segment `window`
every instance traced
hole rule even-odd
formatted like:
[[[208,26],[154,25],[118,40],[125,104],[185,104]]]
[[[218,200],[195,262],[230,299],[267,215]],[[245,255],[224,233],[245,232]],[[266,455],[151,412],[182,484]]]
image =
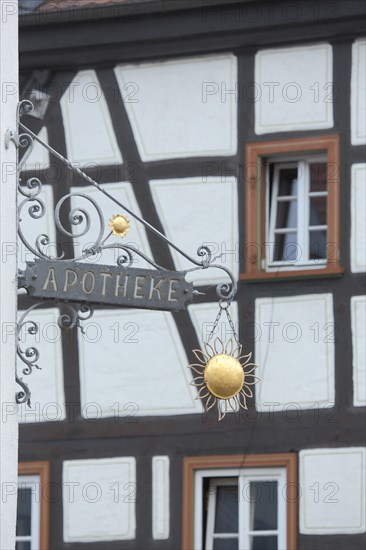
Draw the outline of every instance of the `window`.
[[[268,195],[268,211],[267,215],[268,237],[268,249],[267,268],[280,266],[295,267],[300,265],[317,267],[326,264],[327,244],[327,167],[326,158],[306,157],[295,161],[268,162],[266,175]]]
[[[264,455],[217,457],[193,457],[184,459],[183,528],[183,549],[208,550],[296,550],[297,518],[296,454],[282,454],[280,455]]]
[[[339,136],[321,136],[316,138],[305,138],[281,141],[259,142],[247,145],[246,218],[246,273],[241,275],[242,279],[262,279],[274,277],[318,276],[323,274],[336,275],[344,272],[339,264]]]
[[[40,501],[39,476],[20,476],[18,483],[18,499],[16,537],[16,550],[35,550],[39,548]]]
[[[48,546],[48,532],[49,510],[47,494],[49,479],[49,464],[45,462],[33,462],[31,463],[21,463],[19,466],[18,489],[17,524],[16,529],[16,550],[47,550]]]

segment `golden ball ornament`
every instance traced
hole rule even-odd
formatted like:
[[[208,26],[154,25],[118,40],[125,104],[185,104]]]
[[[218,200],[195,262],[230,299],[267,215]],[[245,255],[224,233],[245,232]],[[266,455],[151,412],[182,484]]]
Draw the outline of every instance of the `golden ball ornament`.
[[[224,353],[215,355],[207,362],[204,372],[204,380],[209,391],[217,398],[226,400],[231,398],[238,394],[242,390],[244,383],[244,372],[243,367],[239,361],[233,356]]]
[[[124,237],[130,229],[130,223],[127,217],[123,215],[119,214],[118,215],[114,215],[109,221],[109,226],[112,232],[115,236]]]

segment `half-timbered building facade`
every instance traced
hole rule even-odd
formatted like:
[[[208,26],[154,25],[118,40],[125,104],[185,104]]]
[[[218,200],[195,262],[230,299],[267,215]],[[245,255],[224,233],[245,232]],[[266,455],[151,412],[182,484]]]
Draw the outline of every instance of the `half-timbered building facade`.
[[[56,319],[68,313],[65,305],[47,302],[32,312],[32,319],[39,324],[37,347],[40,351],[39,367],[27,380],[32,390],[31,407],[20,406],[19,487],[17,549],[167,549],[337,550],[365,548],[365,270],[366,137],[365,120],[365,13],[362,1],[204,1],[44,1],[22,16],[20,32],[21,95],[34,101],[37,109],[22,120],[36,135],[192,256],[205,244],[234,275],[239,287],[230,312],[246,354],[252,351],[260,379],[245,410],[230,412],[219,423],[215,409],[205,413],[205,399],[196,399],[199,389],[189,384],[195,375],[187,367],[210,334],[219,308],[214,287],[225,280],[221,271],[210,269],[194,272],[191,277],[200,293],[185,311],[174,312],[101,306],[82,324],[83,330],[61,331]],[[122,210],[38,143],[23,168],[22,178],[40,177],[46,214],[36,220],[26,211],[21,215],[22,230],[34,244],[38,235],[48,235],[48,251],[76,258],[97,238],[101,222],[96,202],[106,223]],[[165,269],[182,271],[190,268],[188,260],[130,217],[131,229],[124,239]],[[108,249],[89,263],[115,265],[119,255]],[[226,342],[232,337],[232,326],[223,320],[214,335]],[[21,244],[17,255],[20,269],[34,256]],[[24,292],[19,297],[20,313],[35,303]],[[80,231],[83,210],[90,214],[89,232]],[[149,268],[145,258],[136,257],[134,267]],[[27,334],[22,345],[33,346],[35,335]],[[54,210],[61,200],[57,224]]]

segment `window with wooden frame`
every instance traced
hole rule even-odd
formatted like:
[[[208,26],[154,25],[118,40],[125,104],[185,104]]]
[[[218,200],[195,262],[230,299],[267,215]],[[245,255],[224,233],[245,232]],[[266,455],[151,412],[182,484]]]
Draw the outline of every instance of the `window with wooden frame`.
[[[20,463],[18,470],[18,498],[17,515],[16,538],[16,550],[48,550],[49,544],[49,500],[48,495],[50,474],[48,462],[30,462],[28,463]]]
[[[293,452],[284,454],[233,456],[191,457],[184,458],[183,485],[183,550],[296,550],[297,530],[297,457]]]
[[[335,135],[252,143],[247,145],[246,156],[246,271],[240,278],[248,280],[258,280],[276,277],[296,277],[328,275],[340,275],[343,271],[339,262],[339,137]]]

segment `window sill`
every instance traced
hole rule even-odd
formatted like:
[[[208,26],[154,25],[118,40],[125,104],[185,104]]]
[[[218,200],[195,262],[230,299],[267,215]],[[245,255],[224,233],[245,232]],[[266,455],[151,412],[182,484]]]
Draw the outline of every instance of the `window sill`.
[[[310,268],[308,269],[290,270],[253,272],[240,274],[240,280],[243,280],[247,282],[264,282],[268,280],[277,280],[308,279],[328,277],[341,277],[346,269],[338,265],[336,266],[331,266],[321,269],[314,269]]]

